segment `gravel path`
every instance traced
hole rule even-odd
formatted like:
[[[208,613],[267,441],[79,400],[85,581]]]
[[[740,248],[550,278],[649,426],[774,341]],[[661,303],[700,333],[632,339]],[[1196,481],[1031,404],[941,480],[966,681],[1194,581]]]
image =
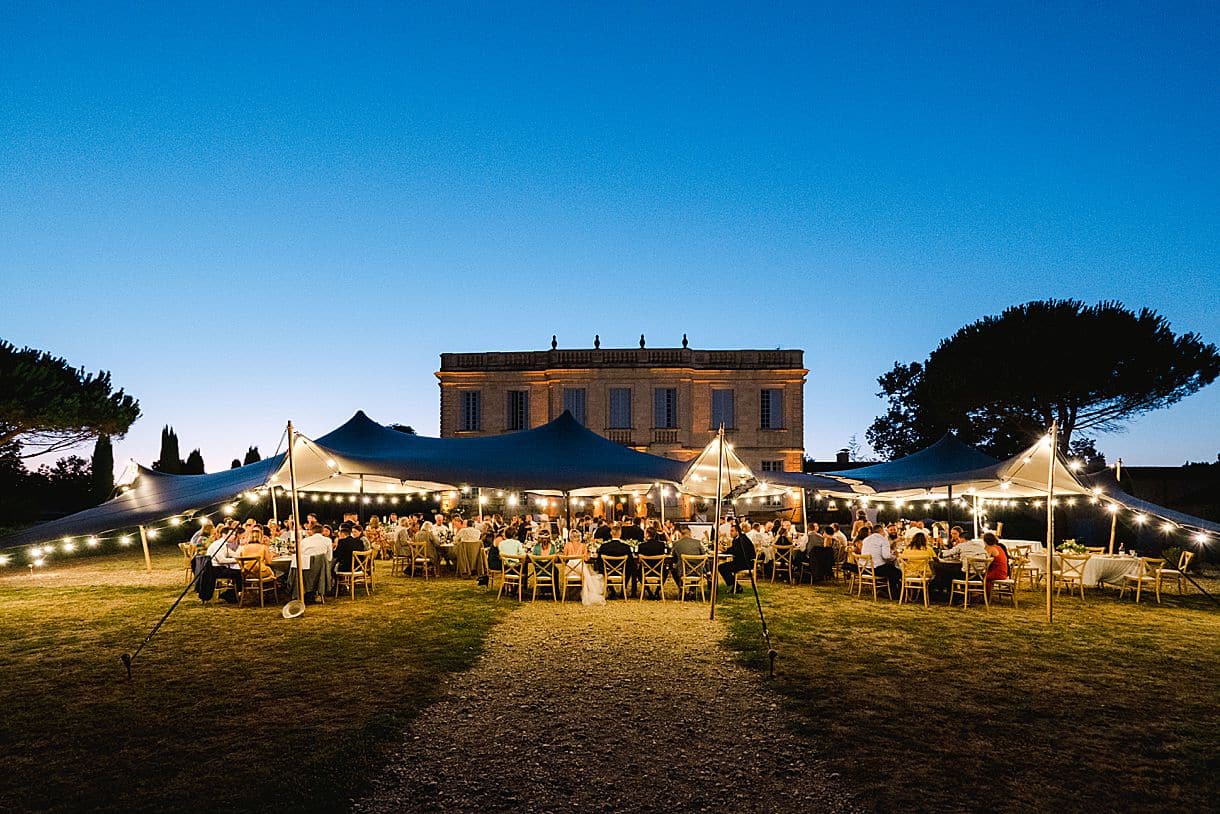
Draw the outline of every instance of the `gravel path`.
[[[539,602],[523,606],[492,632],[486,654],[470,671],[449,678],[443,697],[419,716],[391,761],[391,768],[355,808],[359,812],[438,811],[602,811],[643,810],[845,811],[854,809],[838,781],[810,758],[811,746],[785,728],[776,701],[762,685],[762,678],[737,665],[721,645],[724,628],[707,620],[707,606],[627,602],[595,608]]]

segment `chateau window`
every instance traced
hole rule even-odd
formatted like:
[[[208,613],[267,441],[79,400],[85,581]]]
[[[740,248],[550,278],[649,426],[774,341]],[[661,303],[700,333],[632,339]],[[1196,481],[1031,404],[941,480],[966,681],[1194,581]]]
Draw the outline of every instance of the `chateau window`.
[[[510,390],[507,394],[507,406],[506,429],[510,431],[524,430],[528,428],[529,414],[529,395],[527,390]]]
[[[714,431],[723,425],[727,429],[735,429],[734,391],[730,389],[712,389],[711,394],[711,427]]]
[[[780,429],[784,428],[783,409],[783,391],[779,389],[762,389],[760,399],[760,429]]]
[[[460,430],[466,432],[481,431],[481,391],[471,390],[469,391],[461,391],[460,414]]]
[[[654,388],[654,428],[661,429],[673,429],[678,427],[677,418],[677,388]]]
[[[609,388],[609,429],[632,429],[632,401],[630,388]]]
[[[569,411],[576,420],[582,425],[586,425],[586,392],[585,388],[564,388],[563,393],[563,406],[565,410]]]

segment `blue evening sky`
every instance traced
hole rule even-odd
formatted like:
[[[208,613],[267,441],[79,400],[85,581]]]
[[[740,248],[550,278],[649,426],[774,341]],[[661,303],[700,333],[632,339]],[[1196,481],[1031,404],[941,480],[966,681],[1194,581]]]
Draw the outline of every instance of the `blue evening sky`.
[[[166,423],[215,470],[253,444],[272,453],[288,418],[318,436],[362,408],[375,419],[438,432],[438,353],[545,348],[556,333],[562,347],[633,346],[642,332],[653,346],[676,346],[685,331],[696,348],[799,347],[807,353],[806,452],[825,460],[882,411],[875,379],[895,362],[921,359],[960,325],[1030,298],[1112,299],[1161,311],[1175,327],[1220,343],[1220,5],[1200,4],[1060,3],[987,10],[985,3],[871,5],[559,4],[515,11],[500,3],[430,10],[380,5],[202,4],[5,4],[0,20],[0,338],[53,351],[91,369],[103,368],[141,401],[144,414],[115,453],[151,463]],[[1220,384],[1099,441],[1104,452],[1133,464],[1175,464],[1220,453]],[[987,365],[964,376],[1003,377]]]

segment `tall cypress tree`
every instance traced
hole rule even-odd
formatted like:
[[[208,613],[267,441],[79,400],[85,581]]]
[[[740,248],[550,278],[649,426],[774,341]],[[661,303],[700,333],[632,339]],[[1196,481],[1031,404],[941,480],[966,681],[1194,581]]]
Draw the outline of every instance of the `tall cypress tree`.
[[[261,461],[261,456],[257,446],[250,446],[244,456],[243,465],[247,465]]]
[[[242,465],[240,460],[235,458],[231,462],[231,469],[236,469],[241,467]]]
[[[188,456],[182,468],[182,474],[205,474],[205,467],[200,449],[194,449]]]
[[[161,437],[161,448],[159,460],[153,464],[153,468],[159,471],[171,474],[180,474],[182,469],[178,437],[171,426],[166,425],[163,429]]]
[[[93,502],[100,503],[110,498],[114,489],[114,478],[113,474],[114,464],[113,450],[110,436],[104,433],[98,436],[91,459],[92,495]]]

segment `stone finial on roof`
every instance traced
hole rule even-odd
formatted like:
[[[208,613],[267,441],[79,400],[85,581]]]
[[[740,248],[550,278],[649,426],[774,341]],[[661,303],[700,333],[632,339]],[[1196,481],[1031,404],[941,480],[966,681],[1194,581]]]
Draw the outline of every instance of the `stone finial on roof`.
[[[599,335],[595,335],[594,344],[594,349],[600,349],[600,337]]]
[[[687,335],[688,334],[684,333],[682,339],[682,345],[683,349],[688,349],[688,340]]]
[[[640,338],[639,343],[641,349],[645,348],[645,338],[644,334],[641,334]]]
[[[551,342],[551,349],[553,350],[557,349],[557,336],[553,334]]]

